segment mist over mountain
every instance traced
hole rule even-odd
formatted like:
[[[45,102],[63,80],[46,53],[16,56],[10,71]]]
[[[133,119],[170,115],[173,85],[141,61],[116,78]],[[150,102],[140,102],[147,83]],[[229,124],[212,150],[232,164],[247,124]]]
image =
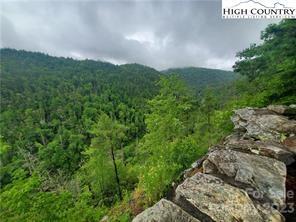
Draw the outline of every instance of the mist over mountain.
[[[32,77],[32,71],[37,76],[45,78],[49,74],[61,79],[74,78],[83,75],[82,73],[89,75],[89,78],[97,76],[101,83],[107,85],[114,80],[115,81],[122,81],[121,84],[126,83],[132,85],[133,90],[137,91],[137,87],[144,85],[153,91],[155,87],[151,85],[151,84],[164,75],[171,74],[176,74],[189,86],[198,92],[202,91],[207,87],[217,87],[225,85],[237,78],[237,75],[230,71],[226,71],[217,69],[211,69],[195,67],[177,68],[173,68],[162,71],[157,71],[156,69],[143,65],[135,63],[120,65],[116,65],[106,62],[91,60],[76,60],[71,58],[57,57],[52,56],[39,52],[31,52],[23,50],[18,50],[5,48],[1,50],[1,57],[3,64],[5,62],[4,71],[10,72],[18,78],[28,76]],[[130,87],[124,90],[131,91]],[[3,72],[4,76],[7,72]]]

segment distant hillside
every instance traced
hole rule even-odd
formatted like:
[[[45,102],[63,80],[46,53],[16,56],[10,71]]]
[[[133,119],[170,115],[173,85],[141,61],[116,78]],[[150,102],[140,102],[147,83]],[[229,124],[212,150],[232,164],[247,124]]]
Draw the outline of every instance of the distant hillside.
[[[70,58],[56,57],[51,56],[41,53],[10,49],[1,49],[0,52],[1,59],[0,63],[1,71],[1,85],[0,89],[1,97],[0,105],[3,118],[0,118],[0,127],[8,129],[1,134],[12,144],[17,140],[12,133],[15,126],[12,120],[23,118],[25,113],[33,113],[30,115],[41,115],[36,121],[37,125],[44,122],[47,124],[41,126],[50,133],[45,137],[50,142],[55,136],[57,129],[65,128],[70,131],[80,132],[85,137],[83,143],[89,144],[89,136],[87,131],[91,122],[97,119],[100,113],[104,112],[113,118],[119,119],[124,124],[130,126],[129,133],[132,137],[139,137],[145,132],[144,115],[146,111],[146,101],[154,97],[159,90],[155,83],[159,81],[161,73],[151,68],[135,64],[126,65],[120,66],[105,62],[90,60],[75,60]],[[81,152],[77,151],[77,162],[71,161],[73,165],[69,167],[70,172],[76,168],[81,158]],[[30,146],[37,149],[30,141]]]
[[[238,75],[230,71],[226,71],[217,69],[211,69],[195,67],[186,67],[184,68],[175,68],[169,69],[162,71],[163,73],[168,74],[176,74],[182,78],[188,85],[198,92],[200,92],[208,86],[215,87],[219,87],[232,81],[236,79]]]
[[[10,96],[16,92],[21,93],[26,93],[30,92],[26,88],[30,89],[34,95],[37,95],[36,87],[49,95],[48,88],[53,89],[57,89],[61,88],[68,93],[75,91],[86,95],[86,88],[92,93],[96,95],[109,94],[116,94],[122,100],[128,101],[132,98],[137,99],[151,98],[157,91],[155,84],[159,79],[160,72],[148,67],[134,64],[119,66],[106,62],[90,60],[75,60],[70,58],[56,57],[37,52],[30,52],[22,50],[6,49],[1,49],[2,92],[11,91],[1,100],[3,109],[14,101]],[[46,87],[41,85],[46,83]]]

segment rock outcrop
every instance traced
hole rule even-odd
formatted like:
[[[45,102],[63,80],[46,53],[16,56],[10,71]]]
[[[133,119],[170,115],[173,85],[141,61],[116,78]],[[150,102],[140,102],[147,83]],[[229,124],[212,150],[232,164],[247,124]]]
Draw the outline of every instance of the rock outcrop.
[[[200,222],[199,220],[195,218],[178,206],[172,202],[164,199],[162,199],[157,203],[153,206],[154,207],[149,208],[137,216],[133,221],[136,222],[149,222],[153,221],[158,222],[156,221],[169,222],[178,222],[182,221],[195,222]]]
[[[267,157],[249,154],[231,150],[216,150],[209,154],[208,158],[203,163],[203,173],[210,173],[218,177],[228,179],[229,183],[242,188],[246,188],[253,193],[259,193],[262,198],[266,198],[271,201],[272,204],[276,204],[279,206],[283,206],[285,202],[285,189],[286,167],[284,163]]]
[[[199,212],[196,217],[200,217],[202,221],[263,221],[252,201],[248,196],[247,193],[236,187],[229,185],[222,180],[218,178],[208,174],[197,173],[183,182],[176,190],[176,196],[175,201],[182,207],[192,209],[190,213]]]
[[[295,221],[294,213],[295,203],[290,201],[295,201],[295,183],[296,179],[295,170],[296,138],[296,106],[273,106],[265,108],[248,108],[236,110],[232,118],[234,125],[234,133],[225,138],[222,143],[210,148],[205,156],[194,163],[191,168],[184,172],[184,180],[179,184],[170,200],[163,199],[134,218],[133,222],[176,221],[183,222],[187,221],[224,222],[240,222],[244,221],[257,222],[265,221],[276,222],[289,221]],[[293,176],[288,174],[294,172]]]

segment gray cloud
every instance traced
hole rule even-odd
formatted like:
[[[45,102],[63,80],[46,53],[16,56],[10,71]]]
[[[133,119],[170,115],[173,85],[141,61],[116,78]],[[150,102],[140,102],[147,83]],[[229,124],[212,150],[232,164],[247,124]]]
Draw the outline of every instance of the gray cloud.
[[[250,43],[259,41],[260,31],[269,23],[277,21],[271,20],[221,20],[221,1],[211,1],[85,1],[15,1],[11,2],[5,1],[1,3],[1,32],[2,36],[1,47],[9,47],[36,51],[40,51],[59,56],[74,57],[79,59],[88,58],[109,61],[115,63],[130,63],[135,62],[151,66],[160,69],[182,66],[198,66],[214,68],[230,69],[235,59],[236,52],[248,47]]]

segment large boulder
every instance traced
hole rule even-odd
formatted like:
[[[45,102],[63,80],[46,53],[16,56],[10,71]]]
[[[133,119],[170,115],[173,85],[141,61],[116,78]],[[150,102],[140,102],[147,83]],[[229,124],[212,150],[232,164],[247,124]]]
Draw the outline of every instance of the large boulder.
[[[225,183],[220,179],[211,175],[198,173],[187,179],[180,185],[176,188],[176,202],[184,209],[186,209],[196,216],[202,221],[228,221],[263,222],[264,220],[245,191]]]
[[[225,149],[230,149],[253,154],[270,157],[281,161],[288,165],[294,162],[295,161],[294,156],[294,155],[290,150],[291,148],[289,147],[274,141],[259,141],[249,140],[238,138],[234,135],[235,136],[229,136],[224,143]]]
[[[183,210],[180,207],[173,203],[167,200],[163,199],[160,200],[160,201],[153,206],[147,209],[138,215],[133,219],[133,222],[200,222],[199,220],[193,217]]]
[[[288,137],[296,134],[296,120],[291,120],[287,117],[279,115],[267,109],[243,108],[245,109],[240,109],[235,111],[235,113],[231,119],[234,124],[236,130],[240,131],[245,132],[245,137],[247,138],[251,137],[252,138],[264,140],[272,140],[280,142],[284,137]]]
[[[215,150],[209,154],[208,158],[204,161],[203,166],[204,173],[210,173],[225,176],[227,179],[233,179],[233,184],[237,186],[246,189],[256,200],[266,200],[278,206],[283,206],[285,202],[285,189],[286,167],[284,163],[267,157],[238,152],[233,150]],[[232,184],[232,180],[228,181]]]
[[[284,105],[269,105],[267,108],[267,109],[272,111],[276,113],[281,115],[294,116],[296,115],[296,105],[292,105],[288,106]]]

